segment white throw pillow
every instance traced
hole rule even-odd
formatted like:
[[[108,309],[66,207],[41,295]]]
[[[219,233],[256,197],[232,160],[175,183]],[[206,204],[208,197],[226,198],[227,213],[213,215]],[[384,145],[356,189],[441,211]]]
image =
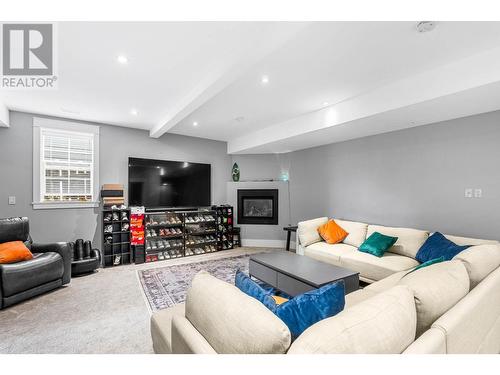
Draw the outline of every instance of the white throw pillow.
[[[470,278],[471,290],[475,287],[487,276],[493,271],[500,266],[500,245],[478,245],[476,246],[472,246],[456,255],[453,259],[459,260],[463,262]]]

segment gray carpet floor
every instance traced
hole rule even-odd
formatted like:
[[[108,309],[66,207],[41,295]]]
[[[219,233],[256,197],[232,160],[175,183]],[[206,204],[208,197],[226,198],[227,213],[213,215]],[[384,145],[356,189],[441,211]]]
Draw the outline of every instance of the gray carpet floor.
[[[69,285],[5,309],[0,311],[0,353],[68,353],[72,354],[99,353],[133,353],[144,354],[153,353],[150,335],[150,313],[137,274],[137,270],[167,266],[169,264],[181,264],[245,254],[260,252],[267,249],[246,247],[223,252],[140,265],[131,265],[102,269],[91,275],[73,278]]]

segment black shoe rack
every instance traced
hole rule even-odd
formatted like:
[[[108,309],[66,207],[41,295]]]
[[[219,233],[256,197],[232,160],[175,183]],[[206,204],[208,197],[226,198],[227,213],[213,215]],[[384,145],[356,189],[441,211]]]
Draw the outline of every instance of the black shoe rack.
[[[226,243],[220,242],[223,238],[228,239],[227,235],[220,235],[218,231],[218,222],[224,222],[224,218],[219,220],[218,206],[206,208],[200,208],[193,210],[178,210],[166,211],[150,210],[145,213],[144,219],[145,231],[144,256],[135,256],[136,263],[160,261],[215,252],[232,248],[232,242],[226,240]],[[232,207],[227,206],[224,212],[231,213],[230,223],[232,223]],[[136,253],[138,248],[142,251],[141,247],[136,247]]]
[[[117,265],[130,264],[132,261],[132,255],[130,243],[130,209],[118,209],[104,208],[102,212],[102,248],[103,250],[102,263],[104,267],[119,266]]]
[[[215,207],[217,215],[217,240],[218,250],[222,250],[233,249],[234,245],[233,232],[233,207],[224,205]]]

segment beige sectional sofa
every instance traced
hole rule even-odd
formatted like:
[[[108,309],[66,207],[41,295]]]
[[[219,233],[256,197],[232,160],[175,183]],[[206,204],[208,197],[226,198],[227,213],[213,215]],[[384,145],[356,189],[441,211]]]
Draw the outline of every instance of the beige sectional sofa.
[[[350,268],[360,272],[362,279],[371,283],[364,288],[347,295],[345,309],[336,316],[324,320],[310,327],[293,342],[285,324],[259,302],[243,293],[236,287],[202,272],[196,276],[187,295],[186,303],[154,314],[151,319],[151,332],[155,353],[186,353],[209,354],[221,353],[276,354],[342,353],[401,353],[405,354],[428,353],[500,353],[500,245],[497,241],[481,240],[447,236],[455,243],[475,245],[456,256],[453,260],[436,264],[410,272],[418,263],[413,257],[429,234],[425,231],[403,228],[391,228],[346,221],[336,220],[349,234],[342,244],[329,245],[315,239],[316,227],[328,219],[322,218],[300,223],[298,231],[298,252],[320,260]],[[398,241],[389,253],[380,258],[359,252],[357,248],[369,234],[375,231],[399,237]]]

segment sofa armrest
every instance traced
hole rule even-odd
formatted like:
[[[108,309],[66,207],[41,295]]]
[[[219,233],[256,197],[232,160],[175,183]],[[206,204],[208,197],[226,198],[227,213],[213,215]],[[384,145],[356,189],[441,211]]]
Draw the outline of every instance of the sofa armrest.
[[[33,243],[31,249],[32,253],[37,253],[56,252],[62,257],[64,266],[64,271],[63,275],[62,280],[63,285],[69,283],[71,279],[71,256],[70,249],[68,243],[64,242],[60,242],[56,243],[46,244],[41,244]]]
[[[193,326],[184,316],[178,315],[174,315],[172,319],[171,336],[172,354],[218,354],[208,342]]]
[[[95,249],[95,248],[91,250],[91,254],[90,254],[92,258],[96,258],[100,261],[98,262],[101,263],[101,253],[99,249]]]
[[[304,247],[308,246],[311,244],[322,241],[322,239],[319,235],[318,230],[317,232],[318,227],[328,222],[328,217],[322,217],[314,219],[298,222],[297,235],[298,242],[297,247],[301,246]]]

